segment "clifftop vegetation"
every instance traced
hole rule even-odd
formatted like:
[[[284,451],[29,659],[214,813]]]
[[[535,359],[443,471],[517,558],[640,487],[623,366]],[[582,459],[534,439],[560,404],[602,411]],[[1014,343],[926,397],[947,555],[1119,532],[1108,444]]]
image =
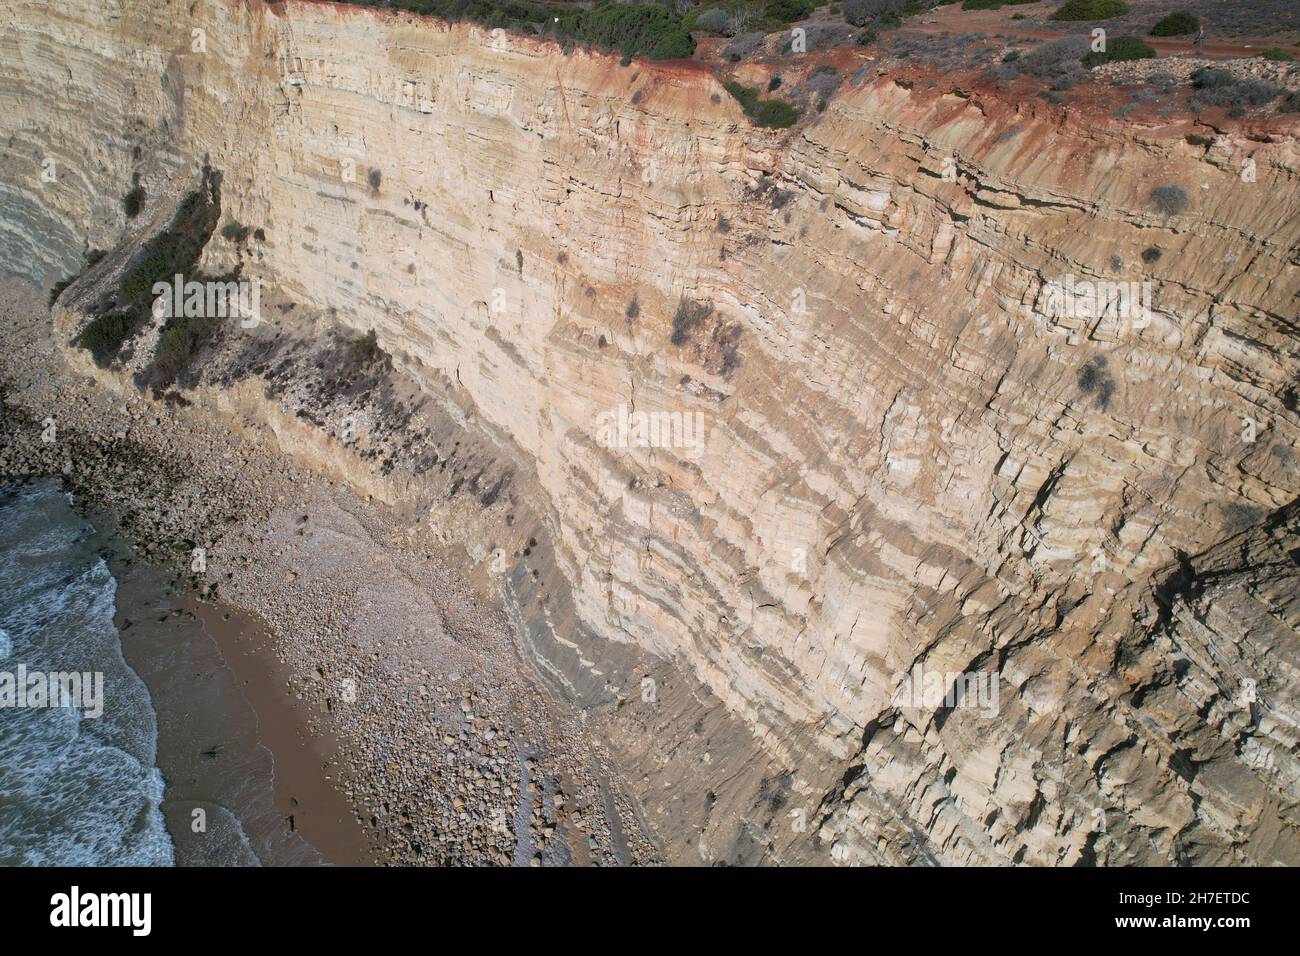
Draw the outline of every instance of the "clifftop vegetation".
[[[657,4],[627,5],[602,0],[588,10],[514,0],[351,0],[356,5],[404,10],[439,17],[451,22],[470,21],[485,27],[509,29],[515,32],[555,38],[568,48],[579,45],[621,52],[625,57],[640,56],[661,60],[689,57],[694,51],[695,43],[680,14],[673,8]]]

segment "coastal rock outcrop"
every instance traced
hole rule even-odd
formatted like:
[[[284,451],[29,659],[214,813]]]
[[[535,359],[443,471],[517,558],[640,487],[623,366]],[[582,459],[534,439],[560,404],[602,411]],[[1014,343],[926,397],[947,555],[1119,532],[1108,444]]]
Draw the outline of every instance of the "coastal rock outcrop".
[[[372,329],[399,374],[423,392],[421,415],[447,469],[375,468],[342,442],[297,440],[302,456],[411,515],[446,527],[508,607],[524,659],[602,730],[669,861],[1073,864],[1294,863],[1300,859],[1296,749],[1299,384],[1300,158],[1294,121],[1201,122],[1081,115],[1040,100],[1017,103],[961,80],[879,72],[863,54],[823,112],[786,131],[756,130],[705,66],[634,62],[403,14],[306,1],[15,0],[0,33],[0,269],[48,284],[76,270],[85,248],[109,253],[59,300],[66,339],[146,238],[164,225],[205,161],[222,172],[222,213],[264,238],[213,237],[203,262],[259,278],[267,296],[360,333]],[[985,675],[984,693],[899,694],[918,666],[933,675]],[[254,388],[238,395],[238,414],[263,415],[291,438],[292,413]],[[129,221],[119,200],[138,179],[148,199]]]

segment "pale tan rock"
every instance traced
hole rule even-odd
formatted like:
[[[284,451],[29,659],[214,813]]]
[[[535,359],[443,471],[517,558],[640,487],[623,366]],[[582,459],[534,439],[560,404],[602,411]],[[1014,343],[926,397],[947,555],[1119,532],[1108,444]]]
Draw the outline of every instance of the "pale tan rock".
[[[590,705],[627,683],[633,710],[601,719],[624,766],[655,769],[640,796],[671,857],[705,859],[1055,864],[1296,861],[1296,624],[1293,519],[1266,533],[1259,522],[1300,492],[1295,338],[1300,157],[1292,123],[1258,136],[1239,126],[1215,132],[1212,150],[1187,143],[1184,126],[1144,127],[976,93],[919,91],[889,76],[846,82],[823,115],[786,133],[753,130],[707,69],[619,61],[513,37],[496,50],[487,31],[372,10],[308,2],[78,5],[17,0],[0,44],[0,128],[6,147],[0,248],[29,275],[61,275],[82,246],[117,246],[121,196],[138,167],[151,198],[128,240],[161,227],[205,155],[222,172],[225,214],[268,234],[246,266],[280,296],[368,330],[484,454],[517,467],[519,494],[554,548],[541,569],[554,606],[524,608],[531,659],[564,691]],[[210,401],[272,428],[287,449],[363,491],[399,505],[425,493],[418,483],[380,477],[336,441],[265,405],[252,385]],[[938,671],[1002,670],[997,715],[893,706],[897,677],[919,660]],[[1231,563],[1230,538],[1244,527],[1274,564],[1235,591],[1190,596],[1163,618],[1155,595],[1186,555]],[[1064,277],[1152,283],[1152,317],[1140,323],[1047,314],[1048,282]],[[621,407],[704,416],[703,449],[600,447],[599,416]],[[440,526],[471,551],[503,527],[456,503]],[[1230,724],[1231,676],[1270,688],[1246,729]],[[713,303],[712,315],[675,346],[671,321],[682,299]],[[1185,215],[1160,216],[1147,201],[1158,185],[1180,185],[1191,199]],[[659,695],[644,703],[624,658],[658,659]],[[700,806],[707,790],[715,809],[667,812],[681,791]],[[214,239],[204,262],[226,266],[236,252]],[[38,185],[44,155],[64,170],[56,184]],[[739,364],[730,369],[724,341],[734,326]],[[777,821],[759,844],[745,821]],[[1238,175],[1244,158],[1256,159],[1257,182]],[[194,28],[206,30],[207,53],[191,50]],[[716,740],[692,731],[708,717]]]

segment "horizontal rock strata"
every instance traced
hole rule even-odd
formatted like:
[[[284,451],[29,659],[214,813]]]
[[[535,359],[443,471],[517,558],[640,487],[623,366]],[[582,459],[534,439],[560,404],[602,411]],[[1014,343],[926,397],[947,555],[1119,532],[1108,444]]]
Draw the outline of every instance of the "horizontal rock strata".
[[[215,236],[204,256],[214,270],[240,261],[274,296],[360,332],[372,329],[400,372],[427,392],[432,430],[471,449],[482,488],[509,472],[508,498],[488,506],[412,473],[375,474],[338,442],[303,443],[301,453],[414,514],[433,509],[484,563],[489,542],[509,559],[496,581],[531,665],[600,723],[672,861],[994,864],[1297,862],[1296,767],[1298,336],[1300,160],[1294,128],[1139,125],[875,71],[865,58],[821,114],[781,133],[753,129],[715,76],[699,65],[635,63],[406,15],[317,3],[16,0],[0,36],[0,264],[47,283],[75,271],[84,247],[112,250],[60,303],[67,334],[144,238],[163,226],[205,159],[222,173],[223,214],[265,234],[245,247]],[[995,701],[899,699],[900,677],[919,666],[933,674],[995,674]],[[1078,305],[1082,283],[1122,283],[1150,306],[1097,317]],[[661,412],[669,438],[641,448],[632,415]],[[150,199],[128,222],[119,201],[137,175]]]

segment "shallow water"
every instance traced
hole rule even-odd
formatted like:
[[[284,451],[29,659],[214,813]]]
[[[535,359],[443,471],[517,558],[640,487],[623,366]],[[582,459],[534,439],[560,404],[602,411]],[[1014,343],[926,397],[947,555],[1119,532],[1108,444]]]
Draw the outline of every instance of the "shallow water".
[[[52,483],[0,486],[0,865],[309,865],[324,862],[276,802],[277,765],[252,702],[205,623],[193,613],[183,585],[159,568],[132,560],[123,543],[79,515],[68,495]],[[5,706],[5,678],[73,671],[102,675],[102,716],[91,693],[70,706],[33,706],[32,694],[10,693],[12,706]],[[296,805],[315,808],[331,795],[320,778],[294,774]]]
[[[145,682],[126,664],[114,622],[116,582],[96,548],[93,529],[76,515],[66,495],[54,484],[5,487],[0,493],[0,679],[7,677],[12,688],[25,669],[29,685],[33,675],[75,671],[103,676],[102,715],[93,717],[94,707],[32,705],[16,692],[0,706],[0,865],[173,865],[174,847],[163,820],[164,779],[157,765],[157,717]]]

